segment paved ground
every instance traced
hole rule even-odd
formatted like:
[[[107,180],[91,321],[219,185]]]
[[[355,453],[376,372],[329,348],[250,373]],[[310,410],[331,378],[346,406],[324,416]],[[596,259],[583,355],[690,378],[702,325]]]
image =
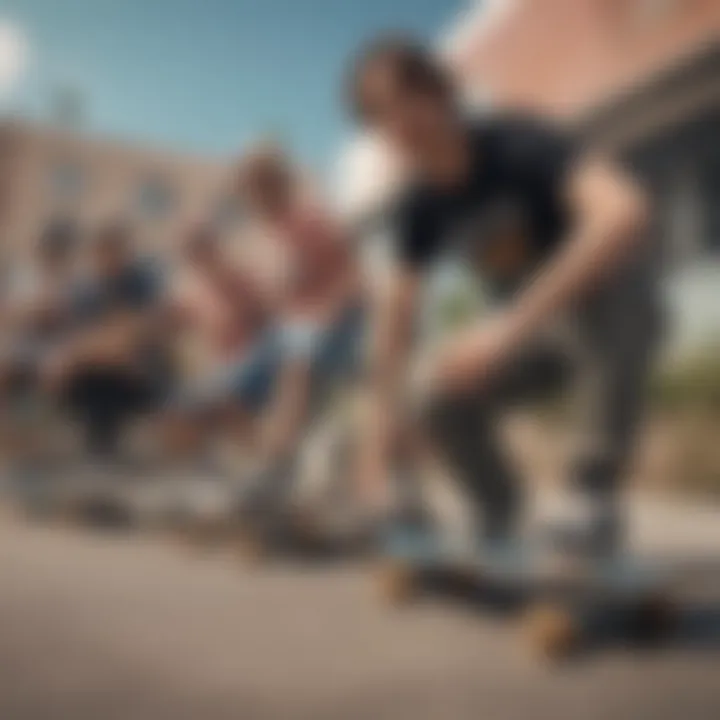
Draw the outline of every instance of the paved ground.
[[[401,612],[377,603],[368,574],[361,567],[302,568],[284,563],[261,569],[244,568],[229,554],[196,554],[162,540],[93,536],[69,530],[31,527],[0,519],[0,717],[4,720],[145,720],[297,718],[381,719],[546,718],[635,720],[683,717],[689,720],[720,718],[720,596],[710,582],[706,592],[687,595],[682,631],[669,648],[651,653],[610,645],[565,668],[551,668],[530,658],[513,625],[472,609],[431,601]]]

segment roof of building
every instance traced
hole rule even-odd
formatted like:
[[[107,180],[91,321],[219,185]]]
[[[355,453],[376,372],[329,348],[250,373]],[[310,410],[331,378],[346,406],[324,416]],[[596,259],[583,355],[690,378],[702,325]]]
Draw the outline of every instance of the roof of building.
[[[441,46],[468,84],[485,84],[495,104],[525,106],[570,118],[587,113],[590,108],[601,106],[609,99],[694,54],[699,46],[720,42],[720,4],[714,0],[695,0],[681,3],[677,0],[493,0],[477,5],[459,17],[456,26],[442,37]]]

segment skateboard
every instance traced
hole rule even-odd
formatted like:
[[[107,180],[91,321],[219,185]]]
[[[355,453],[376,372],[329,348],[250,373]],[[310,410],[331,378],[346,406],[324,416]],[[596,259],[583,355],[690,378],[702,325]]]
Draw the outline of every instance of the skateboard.
[[[78,468],[72,475],[56,479],[53,485],[49,487],[46,499],[47,519],[59,520],[70,525],[98,529],[127,530],[135,524],[128,488],[119,486],[121,481],[106,472],[89,471],[85,468]]]
[[[14,501],[26,514],[39,520],[58,521],[71,525],[99,529],[152,531],[160,530],[178,533],[192,527],[213,524],[229,502],[229,489],[218,478],[172,472],[136,472],[129,468],[99,467],[80,463],[54,476],[36,478],[19,483],[14,495]]]
[[[69,477],[34,478],[30,481],[24,481],[12,489],[12,504],[28,519],[46,522],[60,522],[70,525],[117,529],[129,527],[132,523],[130,510],[121,494],[106,481],[91,481],[87,478],[75,476]]]
[[[625,639],[646,643],[658,642],[670,635],[678,617],[672,600],[670,579],[662,569],[644,558],[627,554],[605,559],[570,557],[553,550],[539,541],[521,540],[499,546],[470,544],[458,539],[439,538],[431,533],[397,531],[386,538],[378,571],[379,586],[385,600],[395,605],[405,604],[429,590],[443,587],[443,580],[460,580],[480,593],[501,590],[506,597],[509,609],[520,615],[522,634],[537,653],[550,659],[562,659],[585,647],[600,635],[619,631]]]
[[[372,551],[374,537],[370,529],[360,518],[340,512],[326,512],[327,508],[315,507],[290,500],[267,511],[237,518],[230,532],[234,546],[245,561],[256,565],[277,556],[309,560],[336,560],[361,556]]]
[[[255,562],[277,554],[313,558],[339,558],[363,554],[370,549],[372,532],[363,521],[351,490],[348,470],[350,466],[347,428],[336,420],[333,427],[321,426],[308,436],[296,465],[290,467],[281,475],[256,478],[249,483],[243,497],[238,502],[233,532],[236,544],[242,556]]]
[[[229,508],[234,497],[234,487],[228,479],[214,475],[176,471],[169,471],[162,473],[154,473],[148,477],[139,477],[114,483],[99,484],[94,488],[92,497],[113,509],[115,515],[126,519],[126,526],[134,530],[156,532],[198,547],[207,547],[218,543],[221,539]]]

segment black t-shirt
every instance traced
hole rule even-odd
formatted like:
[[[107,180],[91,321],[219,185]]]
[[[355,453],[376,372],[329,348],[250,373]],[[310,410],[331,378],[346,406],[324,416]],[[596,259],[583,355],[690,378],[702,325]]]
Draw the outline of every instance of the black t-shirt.
[[[129,263],[112,277],[92,278],[84,283],[77,289],[74,306],[74,320],[76,326],[82,328],[101,327],[119,314],[130,313],[149,313],[158,308],[162,298],[162,277],[156,266],[140,259]],[[162,338],[150,335],[141,339],[135,349],[135,357],[138,367],[159,378],[166,378],[169,372],[169,362]]]
[[[396,220],[397,253],[403,265],[422,271],[450,251],[477,272],[493,295],[501,297],[512,293],[552,252],[565,235],[570,219],[564,196],[565,180],[574,155],[574,144],[569,137],[551,127],[527,118],[499,117],[469,124],[471,167],[466,180],[453,188],[440,188],[421,183],[412,186],[398,204]]]

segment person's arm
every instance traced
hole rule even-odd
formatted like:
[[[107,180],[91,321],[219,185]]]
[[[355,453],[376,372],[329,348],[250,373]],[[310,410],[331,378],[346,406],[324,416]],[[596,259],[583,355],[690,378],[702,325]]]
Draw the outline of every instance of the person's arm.
[[[371,505],[384,506],[390,500],[388,489],[392,456],[403,421],[401,414],[407,409],[408,371],[421,292],[426,273],[438,255],[442,226],[433,198],[420,189],[410,187],[391,210],[389,233],[394,252],[387,258],[388,272],[379,283],[368,282],[371,291],[371,310],[369,359],[369,380],[358,464],[360,489]]]
[[[397,433],[397,425],[402,419],[397,417],[398,409],[404,406],[403,389],[413,337],[413,327],[417,310],[420,281],[419,275],[412,270],[400,269],[395,271],[385,292],[376,301],[373,311],[369,358],[369,383],[359,459],[360,489],[371,504],[382,505],[387,502],[387,481],[389,477],[393,440]]]
[[[570,236],[556,255],[519,296],[510,311],[511,322],[522,336],[574,302],[604,278],[628,256],[642,237],[648,217],[648,204],[644,193],[632,179],[608,160],[592,158],[581,162],[569,176],[565,189],[570,210],[575,220]]]
[[[509,306],[456,338],[441,350],[432,373],[433,381],[440,386],[460,390],[470,383],[480,381],[526,343],[556,314],[571,306],[617,268],[631,253],[642,237],[648,214],[647,201],[643,192],[625,173],[609,161],[601,159],[588,159],[581,162],[570,172],[564,185],[568,207],[574,220],[569,235],[554,255]]]

